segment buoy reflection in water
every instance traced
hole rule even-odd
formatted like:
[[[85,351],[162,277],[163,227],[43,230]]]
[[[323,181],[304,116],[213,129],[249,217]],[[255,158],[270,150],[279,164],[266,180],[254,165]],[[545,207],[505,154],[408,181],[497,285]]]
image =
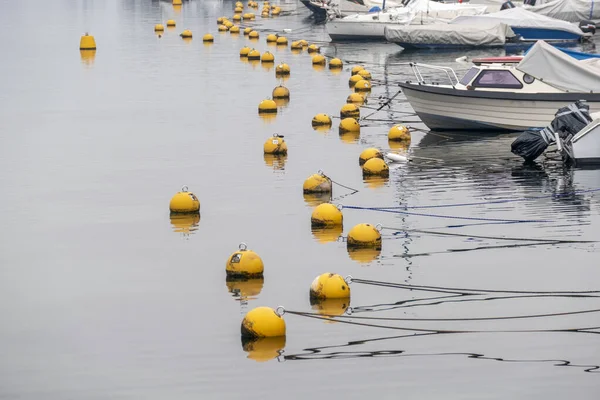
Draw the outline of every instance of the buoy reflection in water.
[[[226,285],[228,290],[236,300],[238,300],[246,305],[248,300],[252,300],[256,299],[261,292],[264,285],[264,278],[240,279],[233,279],[228,277],[226,280]]]
[[[389,176],[363,176],[363,180],[365,184],[366,187],[373,189],[383,187],[387,184],[389,180]]]
[[[282,108],[286,107],[289,104],[290,100],[289,98],[285,99],[281,98],[274,98],[273,100],[276,104],[278,108]]]
[[[342,142],[349,144],[357,144],[360,138],[360,132],[344,132],[339,134],[339,136]]]
[[[285,170],[285,166],[287,159],[287,154],[283,155],[269,154],[264,153],[264,159],[265,163],[268,167],[272,167],[275,170]]]
[[[320,243],[328,243],[337,241],[343,232],[343,226],[339,225],[338,226],[326,227],[311,227],[312,234],[315,240]],[[309,196],[305,194],[305,201],[307,196]],[[319,204],[325,203],[324,201]]]
[[[348,254],[351,259],[358,262],[362,264],[367,264],[377,260],[380,255],[382,249],[372,248],[347,248]]]
[[[262,113],[258,116],[266,123],[273,123],[276,118],[277,115],[273,113]]]
[[[282,354],[286,343],[286,336],[281,336],[279,337],[272,337],[253,339],[242,338],[242,348],[247,354],[248,352],[247,358],[259,362],[265,362],[276,358]]]
[[[331,192],[327,193],[305,193],[303,194],[304,200],[307,204],[307,205],[314,206],[312,207],[317,206],[323,203],[330,202],[331,198]]]
[[[350,297],[345,299],[336,299],[316,300],[312,299],[310,300],[311,308],[319,314],[326,316],[340,316],[344,314],[350,305]],[[334,319],[326,319],[325,322],[328,323],[335,323],[338,322]]]
[[[324,71],[326,68],[327,67],[323,64],[313,64],[313,69],[316,71]]]
[[[327,126],[328,125],[322,125],[318,126],[314,126],[311,128],[316,131],[325,134],[329,133],[332,129],[331,125]]]
[[[174,213],[170,215],[170,221],[172,225],[174,232],[184,234],[184,237],[194,233],[198,228],[200,220],[200,213],[192,214],[176,214]]]
[[[410,148],[410,143],[401,141],[388,140],[388,142],[389,148],[396,151],[402,155],[406,155],[406,151]]]
[[[80,50],[81,60],[84,65],[88,66],[92,66],[94,62],[96,54],[96,50]]]

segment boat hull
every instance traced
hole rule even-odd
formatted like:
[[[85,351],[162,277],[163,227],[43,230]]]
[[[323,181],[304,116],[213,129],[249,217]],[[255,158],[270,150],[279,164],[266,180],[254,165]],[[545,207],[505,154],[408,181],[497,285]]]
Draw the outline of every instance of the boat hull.
[[[596,119],[573,138],[572,149],[577,164],[596,164],[600,163],[600,119]]]
[[[309,0],[300,0],[302,4],[308,8],[313,14],[315,18],[316,19],[321,20],[321,21],[326,19],[327,17],[327,11],[325,8],[318,6],[314,4]]]
[[[421,120],[432,130],[521,131],[532,128],[542,128],[549,125],[558,109],[579,100],[587,100],[590,107],[590,112],[600,111],[600,94],[592,93],[538,93],[532,94],[509,92],[474,91],[460,90],[449,87],[432,86],[409,83],[399,83],[407,99]]]
[[[511,28],[515,34],[520,35],[524,41],[532,41],[543,40],[549,42],[576,42],[581,40],[581,36],[574,33],[555,29],[548,29],[529,27],[521,27],[511,26]]]
[[[326,27],[328,34],[333,41],[386,41],[384,31],[386,23],[349,21],[344,21],[340,19],[336,19],[327,22]]]

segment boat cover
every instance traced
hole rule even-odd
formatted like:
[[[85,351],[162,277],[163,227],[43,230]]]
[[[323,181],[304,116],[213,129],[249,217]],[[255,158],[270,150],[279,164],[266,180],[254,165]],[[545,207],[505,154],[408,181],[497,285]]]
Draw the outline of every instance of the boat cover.
[[[525,8],[536,13],[547,16],[571,22],[579,22],[583,20],[600,20],[600,0],[552,0],[550,1],[538,0],[535,6],[524,5]]]
[[[538,41],[528,50],[527,54],[523,59],[515,68],[561,90],[576,92],[596,92],[600,93],[600,73],[597,69],[575,59],[557,49],[543,41]]]
[[[580,36],[584,34],[578,26],[572,23],[532,12],[520,7],[516,7],[489,14],[474,16],[460,16],[454,19],[449,23],[454,24],[490,23],[496,22],[499,23],[504,23],[512,27],[554,29],[573,33]]]
[[[432,24],[430,25],[410,25],[389,27],[385,27],[385,36],[388,41],[402,45],[402,43],[415,45],[448,46],[463,46],[467,47],[476,46],[501,46],[505,44],[507,37],[515,36],[510,27],[504,24],[500,24],[486,25],[484,29],[482,24],[466,25]]]
[[[418,20],[421,18],[434,19],[443,19],[450,20],[458,16],[465,15],[479,15],[484,14],[487,10],[487,5],[476,5],[465,3],[444,3],[436,1],[424,0],[413,0],[405,7],[415,14],[415,19]]]

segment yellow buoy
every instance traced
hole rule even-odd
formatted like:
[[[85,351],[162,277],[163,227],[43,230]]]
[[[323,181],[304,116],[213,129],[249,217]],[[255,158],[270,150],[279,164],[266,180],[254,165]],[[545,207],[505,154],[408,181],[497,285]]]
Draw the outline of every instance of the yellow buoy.
[[[290,46],[292,50],[303,50],[303,47],[300,41],[293,41]]]
[[[351,70],[351,75],[356,75],[359,71],[364,69],[364,67],[360,65],[356,65],[358,66],[354,66]]]
[[[261,62],[266,63],[273,63],[274,61],[274,55],[268,51],[264,53],[261,58]]]
[[[371,90],[371,85],[369,81],[363,79],[357,82],[354,87],[355,92],[366,92]]]
[[[343,225],[343,216],[342,212],[339,208],[334,205],[330,203],[324,203],[317,206],[313,211],[311,217],[311,225],[314,227],[339,226]]]
[[[397,141],[406,142],[410,143],[411,139],[411,136],[409,131],[408,128],[403,125],[395,125],[389,130],[388,135],[388,140],[393,141]]]
[[[258,39],[259,37],[259,33],[256,31],[252,30],[248,35],[250,39]]]
[[[349,79],[349,85],[350,87],[354,87],[356,84],[358,82],[362,80],[363,80],[362,76],[361,76],[357,74],[356,75],[352,75]]]
[[[260,52],[258,50],[254,49],[252,49],[247,55],[248,59],[251,60],[260,60],[261,56]]]
[[[268,11],[264,11],[261,13],[261,17],[264,18],[269,18],[270,16],[269,12]]]
[[[229,28],[225,25],[219,25],[218,27],[218,31],[220,32],[224,32],[228,31]]]
[[[316,53],[320,52],[320,48],[315,44],[312,44],[307,47],[308,53]]]
[[[371,76],[370,72],[364,69],[363,69],[359,71],[358,71],[357,75],[359,75],[365,80],[371,81]]]
[[[235,7],[238,8],[243,8],[243,3],[240,1],[239,1],[235,3]]]
[[[288,44],[288,40],[287,38],[283,36],[279,36],[276,41],[277,45],[286,45]]]
[[[266,38],[266,42],[269,43],[276,42],[278,37],[274,34],[268,34]]]
[[[203,42],[214,42],[214,36],[212,34],[208,33],[203,36]]]
[[[183,38],[192,38],[192,34],[191,30],[185,30],[179,35]]]
[[[264,154],[277,154],[283,155],[287,154],[288,149],[287,144],[283,138],[283,136],[275,134],[267,140],[264,144]]]
[[[350,290],[349,286],[342,276],[332,273],[324,273],[314,279],[310,287],[310,298],[314,300],[336,299],[346,298],[350,298]]]
[[[229,31],[231,35],[232,34],[239,34],[240,32],[240,27],[235,25],[231,27]]]
[[[378,229],[374,226],[370,224],[361,223],[352,228],[347,237],[347,247],[349,248],[364,247],[381,248],[381,235]]]
[[[240,14],[243,13],[243,8],[241,7],[237,7],[234,9],[234,13],[236,14]]]
[[[251,31],[252,33],[252,28],[250,27],[246,27],[244,30],[244,35],[249,35],[250,33]]]
[[[177,6],[181,6],[182,4],[182,0],[172,0],[172,5]]]
[[[365,103],[365,98],[359,93],[353,92],[355,93],[351,93],[347,98],[347,103],[349,103],[354,104],[359,106]]]
[[[94,36],[90,35],[87,33],[81,37],[80,42],[80,50],[96,50],[96,44]]]
[[[276,7],[272,9],[271,13],[273,16],[277,16],[280,15],[281,11],[281,8],[280,7]]]
[[[277,113],[277,107],[276,102],[270,99],[266,99],[261,102],[258,107],[258,112],[259,114],[266,113],[273,113],[271,114]]]
[[[251,339],[246,339],[242,338],[242,347],[245,352],[248,353],[247,358],[259,362],[265,362],[280,357],[286,344],[286,340],[285,336],[280,336],[278,337],[271,337]]]
[[[290,68],[288,64],[282,63],[278,65],[275,70],[276,76],[279,75],[289,75],[290,73]]]
[[[343,67],[343,63],[341,59],[337,58],[334,58],[329,61],[329,68],[332,69],[339,69]]]
[[[235,14],[232,18],[233,21],[236,22],[240,22],[242,18],[241,19],[241,15],[237,14]]]
[[[240,57],[247,58],[248,56],[248,55],[252,49],[246,46],[240,50]]]
[[[276,87],[275,87],[272,93],[273,100],[274,99],[289,99],[290,97],[290,93],[289,89],[281,85],[280,85]]]
[[[166,23],[167,27],[175,27],[176,25],[176,24],[175,20],[171,19],[169,21],[168,19]]]
[[[162,24],[156,24],[154,28],[155,32],[160,32],[164,31],[164,25]]]
[[[241,333],[242,337],[253,338],[274,337],[285,336],[286,332],[286,327],[285,322],[281,316],[273,309],[268,307],[257,307],[247,313],[242,322],[241,329]]]
[[[235,278],[249,279],[250,278],[263,278],[264,266],[262,259],[252,250],[248,250],[245,243],[241,243],[239,246],[239,250],[233,253],[228,259],[226,263],[226,274],[230,279]]]
[[[225,17],[218,17],[217,20],[217,24],[220,25],[223,23]]]
[[[326,176],[322,173],[318,173],[312,175],[305,180],[303,184],[303,193],[330,193],[332,190],[332,182],[330,178]]]
[[[255,19],[255,14],[253,13],[244,13],[242,17],[244,21],[253,20]]]
[[[367,160],[362,167],[363,175],[366,176],[372,175],[383,176],[389,176],[389,168],[385,161],[381,158],[372,158]]]
[[[224,20],[223,25],[224,25],[229,29],[234,25],[233,22],[232,22],[228,20]]]
[[[326,59],[323,55],[319,54],[317,54],[312,57],[312,64],[315,65],[325,65],[326,63]]]
[[[308,47],[308,42],[306,40],[302,39],[300,40],[299,41],[299,42],[303,48]]]
[[[172,198],[170,202],[169,206],[171,213],[199,213],[200,207],[200,203],[198,199],[194,193],[188,192],[188,186],[183,186],[180,192],[176,193]]]
[[[340,133],[348,133],[346,132],[356,133],[360,132],[360,125],[356,119],[351,117],[347,117],[349,118],[345,118],[340,121],[339,130]]]
[[[312,120],[312,126],[330,126],[332,125],[332,121],[330,116],[326,114],[322,113],[321,114],[317,114]]]
[[[345,103],[342,107],[340,111],[340,116],[342,119],[345,118],[350,117],[358,119],[360,116],[360,110],[356,105],[349,103]]]
[[[369,160],[373,158],[376,158],[383,159],[383,154],[376,148],[368,148],[361,152],[361,153],[359,157],[359,164],[362,165]]]

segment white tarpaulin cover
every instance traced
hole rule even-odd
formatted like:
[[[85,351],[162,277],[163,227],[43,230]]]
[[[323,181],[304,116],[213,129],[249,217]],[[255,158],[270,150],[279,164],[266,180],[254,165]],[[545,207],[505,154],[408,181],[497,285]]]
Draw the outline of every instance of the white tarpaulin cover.
[[[600,92],[600,73],[597,69],[579,61],[555,48],[543,41],[538,41],[528,52],[522,60],[515,68],[561,90],[576,92]]]
[[[573,33],[579,35],[584,35],[579,27],[572,23],[557,19],[534,13],[523,8],[518,7],[501,11],[494,13],[476,16],[460,16],[454,19],[449,23],[454,24],[490,23],[504,23],[512,27],[518,27],[523,28],[527,27],[534,28],[557,29]]]
[[[536,13],[547,16],[571,22],[579,22],[583,20],[596,20],[600,19],[600,0],[556,0],[540,3],[542,2],[538,0],[535,6],[524,5],[525,8]]]
[[[472,25],[463,25],[434,24],[430,25],[414,25],[391,27],[385,27],[385,36],[388,41],[400,44],[424,45],[439,46],[501,46],[505,44],[506,38],[514,36],[512,30],[506,24],[496,24],[484,26],[480,24]]]

